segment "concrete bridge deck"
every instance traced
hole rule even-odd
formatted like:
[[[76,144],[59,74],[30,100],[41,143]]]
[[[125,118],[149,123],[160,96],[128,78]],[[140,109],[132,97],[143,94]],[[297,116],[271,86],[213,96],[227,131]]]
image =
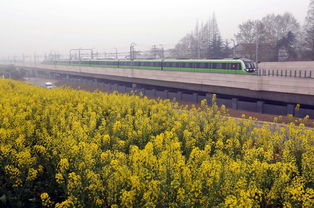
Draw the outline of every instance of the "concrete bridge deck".
[[[43,69],[56,71],[73,72],[84,74],[92,74],[100,76],[104,75],[109,76],[124,77],[137,79],[141,79],[172,82],[176,83],[195,84],[205,86],[216,86],[241,89],[254,91],[273,92],[308,95],[314,95],[314,79],[307,79],[288,77],[276,77],[262,76],[246,75],[228,74],[212,73],[192,72],[170,71],[150,70],[130,69],[112,68],[92,67],[72,66],[50,65],[16,65],[20,67],[35,69]]]

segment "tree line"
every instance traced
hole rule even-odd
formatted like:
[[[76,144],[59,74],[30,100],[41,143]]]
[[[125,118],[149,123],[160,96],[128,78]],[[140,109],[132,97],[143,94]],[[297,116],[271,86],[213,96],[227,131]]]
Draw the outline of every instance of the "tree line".
[[[283,14],[269,14],[260,19],[250,19],[239,25],[238,31],[235,35],[235,40],[232,39],[233,43],[228,40],[224,40],[219,30],[218,24],[215,15],[206,22],[201,24],[197,22],[194,29],[183,37],[175,46],[172,52],[172,55],[177,58],[195,58],[204,59],[233,57],[237,55],[235,52],[237,46],[241,45],[251,46],[255,48],[255,49],[250,51],[254,57],[255,55],[256,43],[262,48],[265,53],[273,53],[271,57],[268,56],[267,61],[278,61],[280,52],[279,50],[284,49],[288,60],[314,60],[314,0],[310,0],[308,11],[303,25],[290,13],[287,12]]]

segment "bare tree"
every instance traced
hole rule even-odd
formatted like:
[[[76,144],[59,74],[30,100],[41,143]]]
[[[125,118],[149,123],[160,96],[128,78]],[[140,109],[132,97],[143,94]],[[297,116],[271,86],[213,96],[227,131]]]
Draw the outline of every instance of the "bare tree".
[[[239,25],[239,32],[235,35],[237,42],[242,43],[255,43],[257,33],[259,36],[259,40],[262,44],[263,42],[268,43],[275,43],[284,37],[290,32],[294,34],[298,34],[300,29],[300,25],[293,15],[289,13],[284,13],[283,15],[279,15],[271,14],[266,16],[260,20],[249,20],[246,22]]]
[[[268,40],[268,42],[276,42],[283,38],[284,37],[290,32],[294,34],[298,34],[300,30],[300,25],[293,15],[289,13],[284,13],[283,15],[279,15],[271,14],[264,17],[261,21],[265,27],[264,35],[266,40]]]
[[[256,40],[256,20],[249,20],[239,25],[239,30],[240,30],[235,36],[238,43],[254,43]]]

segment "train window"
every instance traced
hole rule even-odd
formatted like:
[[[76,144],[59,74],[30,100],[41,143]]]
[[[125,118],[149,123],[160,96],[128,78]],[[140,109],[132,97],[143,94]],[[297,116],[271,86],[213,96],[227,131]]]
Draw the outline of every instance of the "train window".
[[[227,63],[222,63],[221,66],[222,64],[222,69],[227,69]]]
[[[241,64],[239,63],[234,63],[235,66],[234,67],[235,70],[240,70],[241,68]]]
[[[217,63],[212,63],[212,67],[210,68],[214,69],[217,69]]]
[[[217,63],[216,67],[218,68],[216,69],[222,69],[222,63]]]
[[[200,68],[200,63],[194,63],[195,68]]]
[[[243,69],[242,68],[240,63],[237,63],[236,65],[236,69],[239,70]]]
[[[208,63],[200,63],[200,68],[208,68]]]

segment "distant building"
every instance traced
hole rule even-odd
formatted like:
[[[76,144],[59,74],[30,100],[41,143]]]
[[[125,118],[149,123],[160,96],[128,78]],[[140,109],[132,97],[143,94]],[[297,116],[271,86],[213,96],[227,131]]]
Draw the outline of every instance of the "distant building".
[[[289,52],[286,48],[286,47],[283,46],[283,47],[278,48],[278,61],[280,62],[284,61],[288,61],[290,57],[289,56]]]
[[[263,62],[270,61],[277,61],[278,54],[277,53],[277,46],[274,44],[270,44],[266,43],[268,44],[260,44],[258,50],[258,60]],[[233,48],[235,56],[236,57],[247,58],[252,60],[256,60],[256,44],[254,43],[241,43],[237,45],[236,45],[234,49]]]

